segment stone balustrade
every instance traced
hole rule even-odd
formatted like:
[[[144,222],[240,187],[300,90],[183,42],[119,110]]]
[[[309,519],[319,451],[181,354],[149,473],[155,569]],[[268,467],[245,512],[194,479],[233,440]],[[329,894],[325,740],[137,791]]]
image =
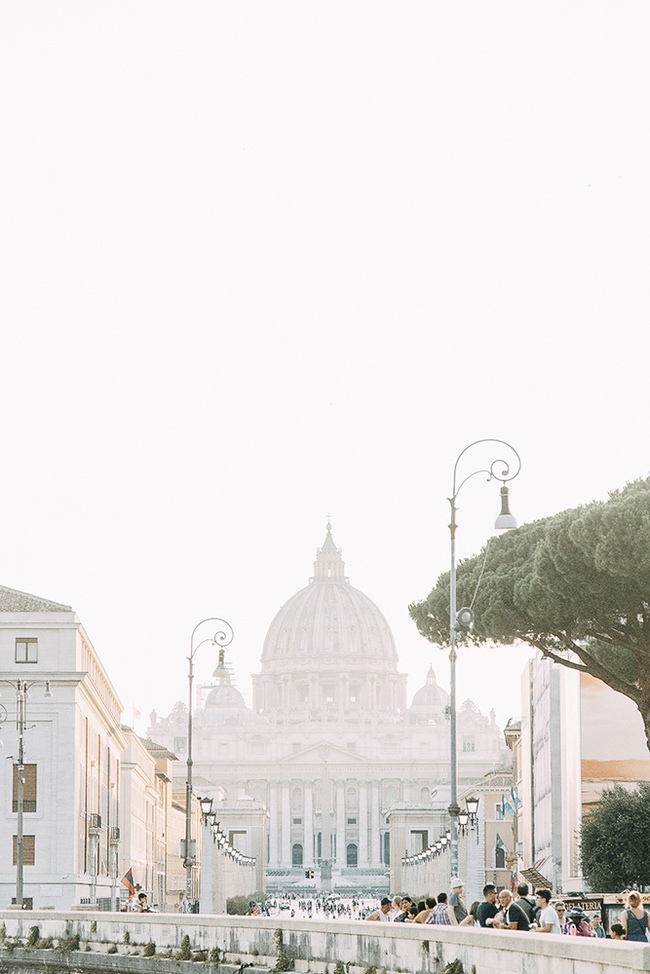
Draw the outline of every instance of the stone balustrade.
[[[84,953],[106,952],[109,944],[134,945],[155,944],[158,954],[168,947],[178,951],[184,936],[188,936],[194,950],[219,948],[221,957],[231,964],[251,963],[260,968],[275,968],[280,953],[293,960],[296,972],[315,974],[331,973],[339,960],[350,974],[442,974],[445,965],[455,961],[462,962],[464,974],[635,974],[641,970],[650,970],[650,945],[562,936],[417,925],[351,921],[300,920],[281,917],[240,917],[220,915],[125,914],[84,912],[60,913],[52,911],[0,911],[0,924],[9,939],[28,939],[31,929],[37,925],[41,937],[64,938],[79,935],[82,952],[75,953],[74,968],[84,970]],[[156,970],[150,960],[142,956],[140,971]]]

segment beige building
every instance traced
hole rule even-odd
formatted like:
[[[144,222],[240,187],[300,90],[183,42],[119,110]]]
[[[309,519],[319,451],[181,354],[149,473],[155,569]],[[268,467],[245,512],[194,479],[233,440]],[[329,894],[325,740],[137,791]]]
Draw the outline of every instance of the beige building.
[[[421,809],[431,824],[449,803],[449,744],[448,697],[430,668],[424,685],[407,704],[406,676],[399,672],[397,648],[387,620],[372,600],[349,583],[340,549],[336,548],[328,523],[324,544],[318,551],[309,583],[288,599],[271,622],[262,650],[260,672],[253,677],[253,708],[247,708],[227,666],[219,665],[210,684],[198,688],[193,723],[194,782],[198,792],[218,798],[222,788],[226,803],[254,799],[268,811],[267,880],[268,888],[388,889],[391,852],[387,815],[393,806]],[[510,758],[493,715],[486,717],[468,700],[458,711],[459,781],[462,787],[483,778],[486,772],[507,764]],[[173,776],[179,785],[185,778],[187,707],[180,701],[165,718],[152,713],[149,734],[179,757]],[[246,832],[238,839],[252,855],[260,856],[259,842]]]
[[[565,893],[585,890],[579,858],[579,832],[584,814],[597,802],[602,791],[616,783],[632,788],[641,780],[650,780],[650,759],[641,716],[631,700],[586,673],[579,673],[540,656],[530,661],[522,674],[522,719],[506,727],[506,737],[514,755],[514,774],[521,803],[517,810],[516,833],[517,868],[531,879],[535,874],[548,880],[556,891]]]

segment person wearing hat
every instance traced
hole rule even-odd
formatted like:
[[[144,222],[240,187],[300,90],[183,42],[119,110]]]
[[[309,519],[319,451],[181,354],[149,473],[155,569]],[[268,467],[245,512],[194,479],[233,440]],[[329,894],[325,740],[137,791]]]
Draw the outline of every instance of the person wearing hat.
[[[463,897],[464,882],[457,876],[453,876],[450,881],[451,894],[448,901],[449,907],[449,917],[452,924],[458,925],[469,915]]]
[[[581,907],[576,906],[569,910],[566,915],[567,919],[567,933],[572,936],[579,936],[588,937],[595,936],[591,928],[588,917]]]

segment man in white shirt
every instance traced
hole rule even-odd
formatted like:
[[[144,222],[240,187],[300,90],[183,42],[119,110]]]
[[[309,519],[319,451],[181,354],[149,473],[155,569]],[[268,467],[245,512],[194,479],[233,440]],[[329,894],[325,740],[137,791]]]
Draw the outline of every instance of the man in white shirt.
[[[367,920],[385,922],[389,922],[393,919],[391,915],[392,911],[391,907],[392,905],[391,900],[387,897],[383,897],[381,901],[379,909],[375,911],[365,919]]]
[[[550,905],[551,895],[551,891],[543,888],[536,890],[536,902],[541,911],[538,918],[538,932],[545,933],[561,934],[561,930],[557,913],[555,909]]]

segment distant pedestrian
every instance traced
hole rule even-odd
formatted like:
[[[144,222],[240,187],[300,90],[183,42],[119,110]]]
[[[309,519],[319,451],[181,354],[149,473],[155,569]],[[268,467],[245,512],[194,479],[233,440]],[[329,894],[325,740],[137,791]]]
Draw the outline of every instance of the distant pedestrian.
[[[514,901],[525,913],[528,919],[529,923],[536,919],[537,910],[536,901],[529,896],[529,886],[524,883],[517,886],[517,897]]]
[[[436,901],[435,897],[427,897],[422,909],[418,912],[414,922],[419,923],[426,923],[431,912],[436,905]]]
[[[628,941],[641,942],[647,942],[648,921],[648,917],[643,907],[640,896],[635,890],[627,896],[628,908],[621,914],[620,921],[625,931],[625,936]]]
[[[591,919],[591,926],[593,932],[597,938],[605,938],[606,934],[604,928],[602,924],[602,919],[600,914],[594,914]]]
[[[551,891],[546,888],[541,888],[536,890],[536,903],[540,910],[537,921],[538,925],[538,932],[543,933],[561,934],[562,932],[558,915],[555,908],[550,904],[551,896]]]
[[[502,889],[499,894],[498,897],[503,913],[503,917],[501,920],[495,919],[492,925],[496,928],[508,930],[521,930],[528,931],[530,926],[526,915],[522,909],[514,903],[511,891],[507,889]]]
[[[618,940],[625,940],[625,929],[622,924],[618,922],[615,922],[610,925],[610,931],[611,939]]]
[[[484,900],[479,905],[477,912],[478,921],[481,927],[492,928],[494,918],[498,912],[498,908],[496,903],[497,897],[496,885],[492,884],[487,884],[483,889]]]
[[[450,912],[450,908],[447,899],[447,894],[444,892],[440,892],[437,898],[437,904],[432,910],[426,922],[427,924],[444,925],[451,925]]]
[[[451,923],[456,925],[461,923],[467,917],[468,913],[463,897],[464,884],[458,876],[453,876],[450,881],[451,893],[449,900],[449,905],[450,909],[449,914]]]

